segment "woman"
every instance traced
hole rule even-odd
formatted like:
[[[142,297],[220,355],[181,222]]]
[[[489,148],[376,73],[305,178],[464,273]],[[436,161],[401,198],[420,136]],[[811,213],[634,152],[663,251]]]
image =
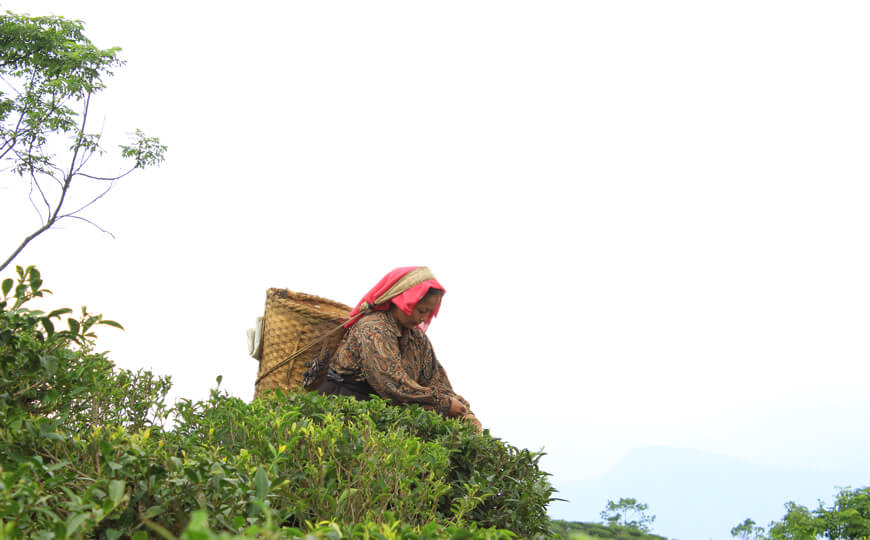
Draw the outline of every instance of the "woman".
[[[345,326],[349,330],[331,359],[326,379],[318,389],[319,393],[352,396],[358,399],[368,399],[372,393],[396,403],[416,403],[426,408],[433,409],[445,416],[467,419],[480,430],[481,425],[469,408],[468,402],[454,393],[445,371],[436,358],[425,332],[433,317],[438,313],[444,290],[427,267],[406,267],[393,270],[368,292],[351,312],[349,321]]]

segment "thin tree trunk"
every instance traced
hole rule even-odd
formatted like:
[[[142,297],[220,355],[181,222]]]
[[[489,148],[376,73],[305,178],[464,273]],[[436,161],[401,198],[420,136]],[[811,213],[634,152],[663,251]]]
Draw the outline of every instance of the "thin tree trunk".
[[[55,220],[51,219],[44,225],[33,233],[25,238],[21,244],[17,248],[0,266],[0,272],[2,272],[23,249],[35,238],[42,233],[50,228],[54,224]]]

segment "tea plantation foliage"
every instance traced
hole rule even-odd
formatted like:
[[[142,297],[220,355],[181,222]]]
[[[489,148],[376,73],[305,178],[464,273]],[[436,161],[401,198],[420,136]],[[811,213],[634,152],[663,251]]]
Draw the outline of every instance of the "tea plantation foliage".
[[[665,537],[643,531],[635,527],[612,524],[607,524],[584,522],[574,522],[559,520],[552,520],[551,530],[562,538],[568,540],[606,539],[621,540],[668,540]]]
[[[148,372],[117,369],[105,355],[96,351],[94,329],[99,325],[121,326],[83,309],[73,317],[71,310],[42,311],[31,308],[31,301],[45,293],[38,270],[19,267],[17,279],[3,280],[0,307],[0,538],[260,538],[500,538],[551,535],[545,509],[554,490],[537,463],[542,454],[518,449],[458,421],[444,419],[418,407],[393,407],[378,399],[367,402],[302,393],[279,394],[248,404],[215,388],[207,401],[165,403],[171,380]]]

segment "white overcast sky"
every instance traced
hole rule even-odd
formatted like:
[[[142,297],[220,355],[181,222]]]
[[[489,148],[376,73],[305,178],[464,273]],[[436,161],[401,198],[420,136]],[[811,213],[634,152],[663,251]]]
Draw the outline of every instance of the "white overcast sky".
[[[120,46],[127,62],[96,102],[108,146],[136,127],[161,138],[170,148],[165,165],[130,177],[87,215],[117,236],[114,240],[85,224],[71,223],[36,240],[15,262],[38,265],[58,305],[87,306],[125,324],[126,332],[104,331],[100,344],[119,366],[173,376],[175,397],[205,398],[219,373],[231,394],[250,400],[258,365],[246,354],[245,331],[262,312],[267,287],[286,287],[352,304],[387,271],[397,266],[428,264],[449,292],[429,335],[458,392],[468,398],[485,427],[514,445],[548,451],[543,463],[557,484],[601,475],[631,448],[653,445],[700,449],[760,462],[825,467],[862,464],[870,453],[870,362],[870,211],[870,5],[862,1],[639,1],[243,2],[2,0],[1,9],[82,19],[97,46]],[[38,222],[18,178],[0,177],[0,247],[3,257]]]

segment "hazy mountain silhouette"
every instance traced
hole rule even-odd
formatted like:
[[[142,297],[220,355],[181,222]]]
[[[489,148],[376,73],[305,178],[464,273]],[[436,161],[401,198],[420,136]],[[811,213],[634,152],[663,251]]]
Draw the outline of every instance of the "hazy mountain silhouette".
[[[570,501],[551,504],[550,515],[555,518],[576,521],[600,521],[599,514],[609,500],[617,500],[621,497],[633,497],[649,505],[649,511],[657,516],[653,526],[654,533],[681,540],[731,540],[730,529],[747,518],[752,518],[757,524],[765,526],[785,515],[784,504],[791,500],[815,509],[819,499],[830,505],[839,486],[863,487],[869,483],[867,475],[857,471],[838,471],[756,464],[729,457],[699,451],[657,447],[632,450],[607,473],[598,479],[562,486],[554,479],[560,497]]]

